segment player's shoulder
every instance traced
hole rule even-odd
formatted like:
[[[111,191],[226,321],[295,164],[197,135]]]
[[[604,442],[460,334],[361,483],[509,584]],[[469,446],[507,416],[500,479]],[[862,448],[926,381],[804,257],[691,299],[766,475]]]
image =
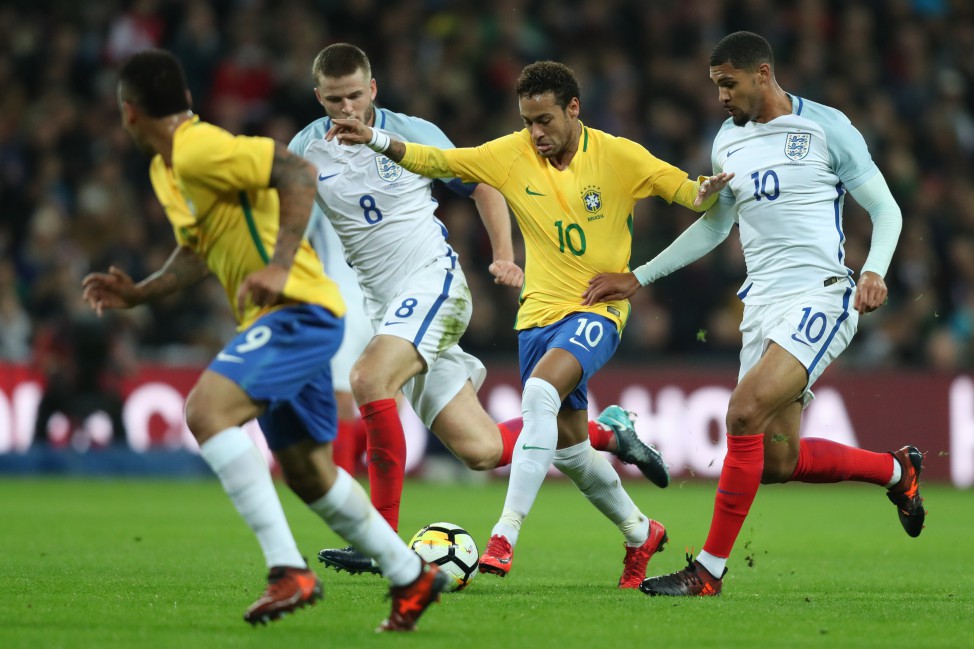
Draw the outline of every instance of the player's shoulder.
[[[402,139],[407,142],[437,146],[441,148],[453,148],[453,144],[437,125],[423,118],[393,111],[377,107],[374,125],[381,130],[397,135]]]
[[[190,122],[178,128],[173,136],[172,163],[173,168],[179,170],[193,169],[198,165],[208,164],[213,158],[222,156],[228,148],[232,147],[235,135],[220,127],[202,120],[197,115]]]
[[[313,142],[323,139],[325,135],[331,126],[331,120],[326,116],[314,121],[308,124],[291,139],[288,148],[293,152],[302,155]]]
[[[815,121],[826,122],[838,122],[851,124],[849,118],[840,110],[834,107],[793,95],[794,114],[801,117]]]
[[[858,131],[849,119],[840,109],[799,97],[793,96],[794,111],[793,118],[810,122],[822,130],[827,137],[834,136],[840,138],[846,137],[853,131]]]
[[[616,135],[594,128],[584,126],[579,146],[581,152],[586,153],[591,152],[608,163],[616,162],[626,166],[637,163],[638,161],[655,159],[651,152],[642,144],[626,137]]]

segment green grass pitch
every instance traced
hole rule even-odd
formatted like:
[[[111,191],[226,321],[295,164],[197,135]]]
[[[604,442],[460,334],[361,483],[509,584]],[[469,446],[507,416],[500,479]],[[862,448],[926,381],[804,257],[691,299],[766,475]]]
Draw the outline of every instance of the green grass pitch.
[[[547,481],[518,543],[513,572],[505,579],[479,574],[465,592],[445,596],[420,622],[417,634],[378,636],[372,630],[388,611],[383,579],[325,571],[315,559],[317,550],[341,542],[290,493],[281,493],[300,547],[325,581],[326,600],[264,628],[249,628],[240,616],[263,588],[265,571],[257,543],[213,479],[195,482],[35,479],[1,479],[0,488],[0,648],[112,648],[337,647],[573,648],[632,647],[821,647],[939,647],[974,647],[974,499],[972,493],[935,485],[924,486],[929,525],[918,540],[904,535],[882,490],[868,485],[791,485],[763,487],[737,544],[721,598],[684,600],[654,598],[614,588],[621,570],[621,536],[566,480]],[[494,480],[485,485],[406,484],[400,530],[405,538],[426,523],[444,519],[466,527],[482,547],[504,500],[505,480]],[[683,567],[683,547],[702,545],[712,510],[713,483],[676,483],[663,490],[629,479],[630,492],[645,513],[667,525],[671,544],[649,564],[651,575]]]

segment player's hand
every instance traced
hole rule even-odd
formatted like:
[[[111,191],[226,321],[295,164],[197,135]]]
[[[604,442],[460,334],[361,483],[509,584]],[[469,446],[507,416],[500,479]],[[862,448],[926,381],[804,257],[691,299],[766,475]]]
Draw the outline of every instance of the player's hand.
[[[248,296],[256,306],[269,306],[277,303],[286,283],[289,273],[289,269],[272,263],[248,275],[240,285],[237,296],[238,312],[243,313]]]
[[[723,172],[703,180],[700,184],[697,195],[692,203],[696,207],[702,206],[712,195],[717,194],[723,189],[734,176],[734,173]]]
[[[373,136],[372,129],[357,119],[351,118],[334,119],[332,127],[328,131],[324,137],[328,142],[337,137],[339,144],[368,144]]]
[[[519,289],[523,286],[524,280],[524,275],[523,271],[517,264],[512,261],[502,260],[496,260],[489,267],[489,271],[494,278],[495,284]]]
[[[128,308],[139,303],[138,292],[132,279],[128,274],[114,266],[110,266],[108,273],[92,273],[85,276],[82,281],[83,298],[100,318],[103,314],[103,309]]]
[[[854,304],[854,308],[861,314],[868,313],[874,311],[887,302],[888,296],[888,289],[882,277],[875,273],[867,271],[862,274],[857,284],[857,289]]]
[[[631,271],[624,273],[602,273],[590,279],[588,287],[582,296],[582,305],[591,306],[598,303],[626,299],[632,296],[642,286]]]

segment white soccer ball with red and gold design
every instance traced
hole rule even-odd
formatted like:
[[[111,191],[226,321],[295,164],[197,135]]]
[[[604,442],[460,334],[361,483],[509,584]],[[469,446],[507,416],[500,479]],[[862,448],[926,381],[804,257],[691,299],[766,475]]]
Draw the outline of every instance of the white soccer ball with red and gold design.
[[[410,548],[426,561],[436,565],[453,579],[449,592],[461,591],[477,573],[479,558],[479,551],[472,537],[463,528],[448,522],[439,522],[427,525],[417,532],[409,542]]]

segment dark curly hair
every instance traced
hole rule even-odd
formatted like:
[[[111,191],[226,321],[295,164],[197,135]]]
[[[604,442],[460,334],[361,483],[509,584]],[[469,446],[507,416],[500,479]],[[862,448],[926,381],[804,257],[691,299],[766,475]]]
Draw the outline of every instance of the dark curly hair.
[[[178,59],[168,51],[157,49],[152,49],[136,53],[124,62],[119,71],[119,81],[123,88],[124,99],[138,105],[151,117],[158,118],[189,110],[191,106],[187,94],[187,86],[184,71]]]
[[[538,61],[525,67],[519,76],[516,86],[516,93],[518,98],[526,98],[545,94],[550,92],[554,94],[556,104],[564,110],[573,97],[580,99],[580,92],[578,82],[573,71],[564,64],[552,61]]]

